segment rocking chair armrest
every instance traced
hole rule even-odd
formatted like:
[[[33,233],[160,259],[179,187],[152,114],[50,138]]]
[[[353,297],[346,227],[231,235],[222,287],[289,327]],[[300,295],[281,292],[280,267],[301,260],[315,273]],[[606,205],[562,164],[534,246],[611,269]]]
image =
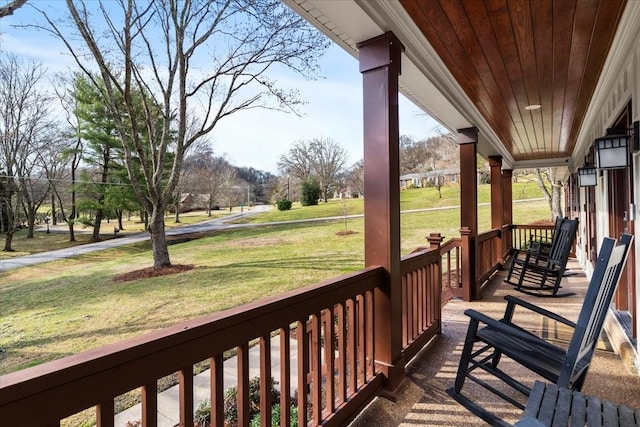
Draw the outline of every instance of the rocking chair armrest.
[[[470,317],[472,321],[482,323],[495,330],[503,334],[526,341],[540,343],[542,340],[538,337],[512,324],[496,320],[484,314],[472,309],[468,309],[463,313]]]
[[[571,327],[575,329],[576,324],[562,316],[559,315],[543,308],[535,305],[516,297],[511,295],[508,295],[504,297],[508,304],[506,312],[513,312],[513,306],[517,305],[559,322]]]

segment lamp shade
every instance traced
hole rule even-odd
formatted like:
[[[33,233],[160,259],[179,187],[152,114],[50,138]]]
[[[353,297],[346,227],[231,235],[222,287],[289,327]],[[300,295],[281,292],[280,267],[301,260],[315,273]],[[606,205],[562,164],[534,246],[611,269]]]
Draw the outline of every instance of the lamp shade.
[[[597,166],[598,169],[618,169],[627,167],[628,165],[629,152],[628,147],[629,136],[625,135],[609,135],[597,139],[594,141]]]
[[[578,177],[579,187],[597,186],[597,171],[595,167],[591,165],[592,166],[585,166],[578,169]]]

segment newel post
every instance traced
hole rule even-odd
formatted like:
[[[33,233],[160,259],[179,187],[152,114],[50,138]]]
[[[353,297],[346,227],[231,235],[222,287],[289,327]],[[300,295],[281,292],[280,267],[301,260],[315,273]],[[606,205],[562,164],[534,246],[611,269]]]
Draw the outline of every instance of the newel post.
[[[430,234],[427,238],[428,241],[430,245],[430,250],[439,249],[440,245],[444,238],[441,234],[442,233],[430,233]]]
[[[359,66],[363,79],[364,158],[365,266],[382,266],[386,271],[388,280],[384,287],[374,290],[374,353],[376,368],[387,377],[386,390],[395,390],[404,378],[404,362],[402,352],[402,302],[400,264],[400,217],[398,81],[401,70],[401,57],[404,47],[392,33],[388,32],[382,35],[358,44],[359,54]]]

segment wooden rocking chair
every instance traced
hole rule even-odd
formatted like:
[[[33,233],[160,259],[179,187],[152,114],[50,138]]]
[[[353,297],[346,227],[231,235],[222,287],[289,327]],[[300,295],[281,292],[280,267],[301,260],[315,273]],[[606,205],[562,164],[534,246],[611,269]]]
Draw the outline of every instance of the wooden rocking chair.
[[[509,425],[494,414],[484,409],[461,393],[467,378],[521,409],[525,409],[523,404],[475,375],[473,371],[478,368],[493,375],[510,387],[527,396],[530,392],[530,387],[515,379],[498,366],[503,355],[557,385],[572,390],[581,390],[601,331],[633,238],[629,235],[622,235],[619,246],[615,246],[615,240],[610,238],[604,239],[579,317],[576,323],[547,310],[512,296],[505,297],[507,304],[504,317],[498,321],[471,309],[465,311],[470,321],[454,386],[446,390],[452,397],[468,409],[492,425]],[[512,322],[516,307],[529,310],[572,327],[574,331],[568,347],[560,347],[528,331]],[[480,324],[487,325],[481,328]]]
[[[558,294],[561,281],[565,273],[566,267],[578,226],[578,219],[565,219],[560,219],[553,234],[551,246],[546,251],[539,246],[533,250],[529,250],[520,257],[517,252],[513,257],[509,272],[505,281],[515,287],[518,291],[537,296],[568,296],[572,293]]]

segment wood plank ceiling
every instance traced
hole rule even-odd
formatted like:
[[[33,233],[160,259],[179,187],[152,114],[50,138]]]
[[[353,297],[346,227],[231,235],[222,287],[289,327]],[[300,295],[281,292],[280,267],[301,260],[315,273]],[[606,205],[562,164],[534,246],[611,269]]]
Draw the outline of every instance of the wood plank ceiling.
[[[575,146],[578,133],[610,47],[626,2],[620,0],[400,0],[405,9],[444,62],[454,77],[501,139],[516,161],[547,159],[569,157]],[[540,105],[539,109],[525,109],[533,105]]]

